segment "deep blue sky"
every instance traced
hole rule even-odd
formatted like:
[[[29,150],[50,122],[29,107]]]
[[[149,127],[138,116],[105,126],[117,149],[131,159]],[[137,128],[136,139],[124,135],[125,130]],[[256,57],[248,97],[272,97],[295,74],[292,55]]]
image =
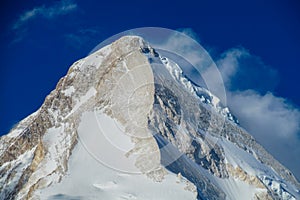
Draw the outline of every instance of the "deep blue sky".
[[[275,0],[227,1],[204,0],[194,1],[104,1],[63,1],[67,4],[77,5],[67,11],[55,12],[62,4],[57,1],[43,1],[39,0],[23,1],[1,1],[0,16],[1,29],[0,36],[1,77],[0,82],[1,99],[0,104],[0,135],[7,133],[12,126],[17,122],[39,108],[47,94],[54,88],[60,77],[64,75],[71,64],[78,59],[86,56],[93,47],[110,36],[129,29],[150,26],[163,27],[172,29],[185,28],[191,28],[199,37],[203,45],[212,51],[212,55],[217,57],[222,52],[233,47],[241,46],[249,50],[253,54],[261,58],[264,63],[278,71],[279,80],[273,92],[277,95],[288,99],[296,105],[300,105],[299,83],[300,59],[300,8],[298,2],[285,0],[279,1]],[[28,11],[33,11],[34,8],[40,8],[35,10],[35,16],[25,21],[24,14]],[[19,22],[23,15],[23,22]],[[43,11],[53,12],[47,14]]]

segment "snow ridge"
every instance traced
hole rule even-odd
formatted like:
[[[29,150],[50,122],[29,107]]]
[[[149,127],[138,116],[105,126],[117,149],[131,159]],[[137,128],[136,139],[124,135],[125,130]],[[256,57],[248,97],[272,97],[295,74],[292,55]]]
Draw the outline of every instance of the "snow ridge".
[[[196,85],[185,76],[182,70],[178,64],[168,58],[160,56],[161,61],[168,70],[172,76],[176,81],[180,83],[191,93],[198,98],[199,98],[202,103],[209,105],[214,108],[215,111],[234,123],[239,124],[238,120],[233,116],[228,107],[223,106],[218,97],[214,95],[208,90],[203,87],[199,86]]]

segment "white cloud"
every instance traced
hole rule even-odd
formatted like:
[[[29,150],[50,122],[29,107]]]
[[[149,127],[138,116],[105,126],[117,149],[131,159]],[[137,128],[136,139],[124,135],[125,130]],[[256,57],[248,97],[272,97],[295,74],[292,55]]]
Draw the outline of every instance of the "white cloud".
[[[73,11],[77,8],[77,4],[69,0],[62,0],[58,2],[57,2],[52,5],[47,7],[48,6],[43,5],[24,12],[25,13],[21,14],[17,21],[15,22],[13,26],[13,30],[17,30],[21,28],[23,26],[29,21],[37,17],[41,17],[45,18],[50,19],[63,15],[67,14]]]
[[[278,97],[274,96],[271,92],[264,95],[261,95],[256,92],[252,90],[246,90],[248,91],[234,92],[229,93],[228,98],[229,98],[228,103],[234,112],[241,116],[239,118],[242,124],[243,123],[245,128],[254,134],[257,138],[266,139],[276,137],[280,140],[288,139],[286,140],[295,139],[300,130],[300,124],[299,126],[300,116],[300,111],[288,104],[285,99]]]
[[[296,176],[300,178],[300,160],[297,159],[300,153],[300,142],[299,138],[300,130],[300,111],[289,103],[285,98],[277,97],[269,91],[264,93],[262,93],[252,89],[242,90],[231,90],[236,87],[237,82],[233,82],[234,78],[243,72],[245,69],[243,65],[248,63],[239,62],[242,55],[251,59],[252,58],[256,59],[256,57],[249,54],[249,52],[243,49],[231,49],[224,53],[219,61],[217,61],[219,68],[226,86],[227,104],[239,120],[242,126],[254,136],[259,143],[260,143],[278,160],[293,171]],[[273,70],[259,62],[259,69],[267,69],[265,70],[256,70],[251,73],[253,74],[245,74],[252,78],[246,81],[253,81],[247,85],[259,85],[265,81],[271,81],[267,78],[261,81],[259,77],[274,77],[274,70]]]
[[[247,91],[231,92],[227,92],[228,104],[232,111],[237,117],[244,128],[255,137],[257,141],[265,147],[273,156],[287,167],[292,170],[297,177],[300,178],[300,160],[298,158],[300,154],[300,142],[299,138],[300,128],[300,111],[296,108],[292,107],[285,99],[275,96],[271,93],[269,93],[262,95],[253,90],[245,90]]]

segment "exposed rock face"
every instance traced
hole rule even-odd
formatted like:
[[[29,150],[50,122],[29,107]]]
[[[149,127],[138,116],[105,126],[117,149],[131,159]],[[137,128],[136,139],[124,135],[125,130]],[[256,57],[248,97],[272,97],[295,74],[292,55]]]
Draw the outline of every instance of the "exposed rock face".
[[[128,116],[127,108],[123,96],[127,94],[123,91],[129,91],[135,89],[135,84],[139,84],[143,81],[153,82],[153,77],[151,69],[146,57],[141,55],[140,49],[143,44],[141,39],[136,37],[129,40],[124,38],[107,47],[105,51],[98,52],[90,57],[101,62],[89,63],[93,59],[89,58],[75,62],[68,72],[66,76],[60,80],[55,89],[46,99],[42,107],[32,116],[20,123],[12,133],[17,132],[17,137],[11,138],[6,136],[2,138],[1,165],[1,174],[5,179],[5,174],[10,174],[4,181],[3,189],[0,196],[6,199],[22,198],[30,198],[34,190],[41,189],[61,180],[67,170],[67,162],[74,146],[77,142],[77,135],[76,131],[81,113],[85,110],[100,109],[104,109],[107,114],[116,118],[119,122],[125,126],[129,134],[131,134],[136,146],[128,155],[139,150],[140,156],[137,160],[136,166],[146,173],[151,171],[151,176],[155,179],[160,180],[163,175],[163,169],[160,169],[160,158],[158,149],[155,141],[151,136],[141,140],[141,136],[147,136],[147,117],[142,117],[149,112],[153,103],[154,86],[149,84],[148,86],[139,90],[139,93],[132,97],[137,103],[141,103],[141,105],[132,104],[132,108],[139,107],[138,111],[131,112],[132,116]],[[27,166],[19,178],[15,176],[20,175],[20,169],[16,167],[18,163],[14,165],[8,164],[6,167],[5,164],[17,159],[21,155],[34,149],[34,154],[32,158],[28,160]],[[54,128],[60,129],[63,136],[58,138],[57,141],[51,141],[47,138],[52,133],[45,134],[47,130]],[[78,106],[81,97],[89,93],[90,87],[97,91],[97,96],[92,96],[83,104]],[[49,170],[43,170],[47,167],[49,159],[56,160],[54,169]],[[136,126],[127,119],[134,118],[143,127],[136,131]],[[131,77],[126,76],[128,70],[130,76],[136,77],[130,85],[127,79]],[[11,177],[18,179],[14,187],[10,181]],[[133,71],[131,67],[141,66]],[[119,88],[115,88],[113,84],[118,84]],[[145,91],[150,95],[144,96]],[[110,80],[108,84],[105,79]],[[107,106],[113,107],[109,110]],[[138,99],[141,96],[145,98]]]
[[[261,181],[255,176],[247,174],[244,170],[239,167],[234,168],[232,165],[228,164],[227,165],[227,169],[229,173],[231,176],[240,180],[246,182],[251,185],[255,185],[253,186],[260,188],[265,188],[265,187]]]
[[[279,198],[294,199],[300,195],[290,185],[300,188],[299,184],[291,173],[262,148],[255,140],[238,125],[229,111],[225,108],[218,109],[209,103],[212,98],[209,91],[194,85],[185,77],[177,64],[159,54],[139,37],[128,36],[120,39],[89,56],[74,63],[69,70],[66,76],[61,79],[54,90],[47,96],[43,105],[38,111],[22,121],[6,136],[2,137],[0,141],[0,199],[40,199],[39,192],[58,184],[65,178],[69,168],[69,160],[73,150],[78,143],[78,128],[84,112],[101,112],[113,119],[124,127],[124,132],[130,139],[135,146],[124,154],[129,158],[134,157],[134,166],[141,172],[154,181],[162,182],[167,174],[173,173],[178,174],[178,181],[186,184],[185,189],[197,195],[197,199],[220,199],[231,198],[230,194],[240,190],[238,185],[233,188],[222,188],[223,182],[237,180],[243,182],[250,191],[247,199],[275,199]],[[274,184],[279,184],[279,189],[274,188]],[[245,164],[238,162],[244,158]],[[226,112],[225,117],[220,112]]]

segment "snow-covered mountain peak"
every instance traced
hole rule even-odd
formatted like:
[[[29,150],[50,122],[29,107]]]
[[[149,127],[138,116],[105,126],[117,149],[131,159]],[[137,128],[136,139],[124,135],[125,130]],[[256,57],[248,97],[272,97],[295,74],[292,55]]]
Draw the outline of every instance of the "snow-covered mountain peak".
[[[239,125],[227,107],[223,106],[218,98],[205,88],[197,86],[185,76],[181,66],[176,61],[161,54],[139,36],[125,36],[102,48],[73,64],[66,75],[58,83],[55,89],[46,98],[40,109],[22,121],[6,136],[0,138],[0,199],[173,199],[240,199],[242,190],[245,199],[299,199],[299,184],[292,174],[269,154],[246,132]]]

